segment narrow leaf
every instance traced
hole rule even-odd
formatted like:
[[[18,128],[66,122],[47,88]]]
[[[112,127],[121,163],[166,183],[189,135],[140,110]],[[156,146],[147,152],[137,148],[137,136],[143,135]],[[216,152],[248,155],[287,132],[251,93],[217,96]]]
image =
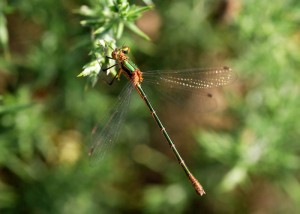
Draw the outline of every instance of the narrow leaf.
[[[150,5],[150,6],[139,7],[135,7],[130,10],[128,14],[128,17],[137,17],[139,16],[144,12],[153,8],[154,7]]]
[[[94,34],[100,34],[110,29],[113,25],[114,24],[110,22],[108,23],[107,23],[97,29],[92,33]]]
[[[6,26],[6,20],[4,16],[2,15],[0,15],[0,42],[3,47],[7,46],[8,40],[8,34]]]
[[[122,22],[120,22],[117,29],[117,37],[116,35],[117,39],[120,39],[122,35],[124,27],[124,23]]]
[[[141,37],[149,41],[151,40],[146,34],[137,27],[134,23],[128,22],[124,24],[132,31]]]

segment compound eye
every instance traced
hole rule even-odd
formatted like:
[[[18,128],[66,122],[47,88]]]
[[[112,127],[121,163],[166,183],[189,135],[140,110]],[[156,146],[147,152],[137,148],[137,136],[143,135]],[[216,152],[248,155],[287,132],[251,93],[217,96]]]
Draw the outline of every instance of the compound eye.
[[[111,55],[113,59],[116,59],[116,52],[114,50]]]
[[[124,54],[128,54],[130,52],[130,48],[128,46],[124,46],[122,47],[122,51]]]

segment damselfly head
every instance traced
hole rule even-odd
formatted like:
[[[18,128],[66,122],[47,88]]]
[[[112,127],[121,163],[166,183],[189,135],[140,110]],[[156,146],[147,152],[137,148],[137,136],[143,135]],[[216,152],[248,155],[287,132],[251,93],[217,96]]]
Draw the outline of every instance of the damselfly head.
[[[129,58],[126,55],[130,52],[130,48],[127,46],[122,46],[122,48],[117,48],[113,51],[111,55],[113,59],[117,60],[118,61],[123,61]]]

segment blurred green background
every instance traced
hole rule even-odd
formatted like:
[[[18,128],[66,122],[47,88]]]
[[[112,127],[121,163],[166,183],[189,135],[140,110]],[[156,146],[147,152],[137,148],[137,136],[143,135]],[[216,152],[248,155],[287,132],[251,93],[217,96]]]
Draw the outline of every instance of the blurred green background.
[[[104,160],[96,167],[88,166],[87,153],[93,127],[104,119],[122,87],[121,82],[110,87],[100,80],[96,86],[85,91],[86,79],[76,77],[82,70],[82,66],[89,62],[90,40],[90,30],[79,25],[82,17],[74,12],[82,5],[98,1],[68,0],[61,1],[45,0],[0,0],[0,9],[0,213],[298,213],[300,209],[300,106],[300,2],[296,0],[280,1],[204,0],[170,1],[154,1],[155,8],[147,12],[137,21],[137,25],[151,38],[151,43],[126,30],[118,44],[130,45],[135,62],[143,70],[222,66],[231,66],[238,77],[234,83],[222,89],[212,90],[219,105],[216,110],[200,114],[193,112],[202,104],[192,99],[189,106],[178,108],[172,103],[151,97],[162,119],[191,170],[203,185],[207,194],[201,198],[196,194],[173,156],[146,108],[138,96],[134,96],[125,122],[122,127],[118,144],[114,146]],[[130,1],[138,5],[144,5],[143,1]]]

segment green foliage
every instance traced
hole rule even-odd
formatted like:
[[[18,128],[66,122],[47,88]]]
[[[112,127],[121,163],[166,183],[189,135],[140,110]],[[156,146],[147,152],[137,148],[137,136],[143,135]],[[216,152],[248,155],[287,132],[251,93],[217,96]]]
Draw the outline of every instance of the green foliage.
[[[0,1],[0,213],[255,213],[298,213],[300,201],[299,139],[300,74],[299,1],[235,1],[198,0],[178,1],[154,1],[156,7],[144,16],[140,15],[152,6],[140,6],[141,1],[90,0],[88,6],[83,6],[87,1],[20,0]],[[194,110],[202,104],[191,97],[192,109],[187,105],[180,108],[166,102],[161,102],[149,94],[158,112],[190,168],[203,185],[207,193],[203,198],[196,195],[169,150],[141,100],[133,98],[130,112],[120,134],[119,144],[110,151],[105,160],[96,167],[90,167],[86,159],[90,133],[96,123],[102,123],[120,90],[121,81],[109,87],[103,83],[84,92],[84,78],[75,78],[85,65],[82,76],[90,77],[95,84],[99,70],[110,63],[105,58],[115,46],[122,45],[123,40],[132,47],[134,61],[143,70],[229,65],[237,73],[238,79],[221,94],[219,90],[213,91],[219,106],[218,111],[199,115]],[[152,42],[146,41],[141,29],[156,29],[150,34]]]

